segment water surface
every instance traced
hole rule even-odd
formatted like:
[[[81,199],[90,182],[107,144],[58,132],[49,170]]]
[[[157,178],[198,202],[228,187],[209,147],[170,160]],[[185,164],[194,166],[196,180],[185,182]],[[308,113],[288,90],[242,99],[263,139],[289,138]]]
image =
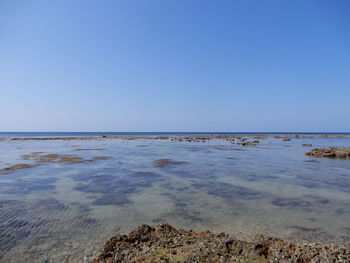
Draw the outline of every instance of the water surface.
[[[260,232],[297,242],[314,241],[329,243],[350,243],[350,160],[319,159],[303,156],[311,148],[303,147],[302,143],[312,143],[314,147],[350,147],[350,138],[311,138],[286,141],[270,137],[257,146],[240,146],[221,139],[202,142],[186,142],[147,139],[131,140],[108,139],[102,140],[14,141],[8,140],[0,141],[0,169],[21,163],[33,163],[33,160],[24,160],[21,156],[35,152],[80,156],[85,160],[91,160],[95,157],[110,157],[110,159],[71,164],[55,162],[42,164],[36,167],[0,175],[0,262],[86,262],[96,254],[107,239],[118,233],[125,233],[141,224],[155,224],[166,222],[178,227],[229,233],[245,240]],[[175,163],[159,167],[155,161],[161,159],[169,159]]]

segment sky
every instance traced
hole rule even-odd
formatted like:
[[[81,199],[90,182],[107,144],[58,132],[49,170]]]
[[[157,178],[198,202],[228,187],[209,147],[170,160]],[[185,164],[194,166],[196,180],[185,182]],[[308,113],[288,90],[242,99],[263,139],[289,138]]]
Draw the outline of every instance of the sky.
[[[350,132],[350,1],[344,0],[219,0],[100,0],[41,0],[0,0],[0,131],[139,131],[288,132]]]

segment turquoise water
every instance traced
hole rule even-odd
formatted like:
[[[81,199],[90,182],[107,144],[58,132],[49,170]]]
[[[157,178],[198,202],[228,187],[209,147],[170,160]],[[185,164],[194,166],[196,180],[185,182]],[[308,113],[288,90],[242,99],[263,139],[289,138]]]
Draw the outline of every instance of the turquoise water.
[[[79,156],[87,160],[97,157],[110,157],[110,159],[71,164],[53,162],[0,175],[0,262],[86,262],[96,254],[107,239],[118,233],[125,233],[142,223],[153,224],[166,222],[178,227],[229,233],[245,240],[260,232],[297,242],[314,241],[329,243],[350,243],[350,160],[335,160],[311,158],[303,155],[311,148],[303,147],[302,143],[312,143],[314,147],[350,147],[350,138],[312,138],[284,141],[268,137],[257,146],[240,146],[224,140],[213,140],[205,142],[183,142],[151,139],[123,140],[22,141],[0,140],[0,169],[16,164],[32,163],[32,160],[22,160],[22,155],[38,152]],[[158,168],[154,162],[159,159],[169,159],[180,163]]]

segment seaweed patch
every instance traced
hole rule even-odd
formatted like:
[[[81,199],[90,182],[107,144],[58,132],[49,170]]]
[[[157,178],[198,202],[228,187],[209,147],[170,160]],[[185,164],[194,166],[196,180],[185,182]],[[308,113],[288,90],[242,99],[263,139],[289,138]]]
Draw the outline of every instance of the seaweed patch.
[[[74,189],[81,192],[100,194],[94,197],[93,198],[92,204],[97,205],[109,205],[122,206],[133,203],[132,202],[129,197],[134,193],[138,192],[142,189],[147,188],[152,186],[154,182],[162,180],[161,175],[152,172],[146,171],[139,171],[131,174],[115,176],[111,175],[105,175],[91,177],[87,177],[87,183],[82,183],[76,186]]]
[[[257,199],[262,197],[263,193],[243,187],[230,184],[221,182],[208,182],[204,183],[193,183],[192,186],[193,187],[197,189],[202,189],[206,190],[209,195],[212,195],[220,197],[225,199],[229,201],[232,201],[236,199]]]
[[[311,207],[311,203],[308,201],[304,200],[300,198],[291,198],[275,197],[271,202],[271,204],[276,205],[274,206],[293,208],[307,208]]]
[[[33,168],[39,165],[40,164],[14,164],[16,165],[12,165],[8,167],[4,168],[0,170],[0,174],[7,174],[20,170],[24,169]]]
[[[153,165],[158,168],[163,168],[170,165],[174,165],[185,164],[188,162],[182,161],[176,161],[169,159],[158,159],[153,162]]]

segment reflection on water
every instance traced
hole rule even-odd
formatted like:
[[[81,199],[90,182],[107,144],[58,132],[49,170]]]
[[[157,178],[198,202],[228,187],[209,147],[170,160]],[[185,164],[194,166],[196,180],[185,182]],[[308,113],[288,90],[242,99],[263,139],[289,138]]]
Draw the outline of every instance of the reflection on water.
[[[203,142],[178,142],[167,140],[144,140],[34,141],[1,141],[0,169],[18,164],[35,164],[35,157],[23,160],[23,156],[38,152],[42,155],[53,154],[77,157],[84,162],[70,162],[48,161],[32,167],[0,174],[0,262],[86,262],[97,253],[103,244],[110,236],[128,231],[141,224],[167,222],[177,227],[232,233],[240,238],[248,238],[257,233],[263,233],[298,242],[308,241],[350,243],[350,160],[314,159],[303,155],[308,149],[301,144],[312,143],[313,147],[350,146],[350,138],[316,138],[289,140],[267,138],[258,146],[234,145],[224,140],[214,140]]]

